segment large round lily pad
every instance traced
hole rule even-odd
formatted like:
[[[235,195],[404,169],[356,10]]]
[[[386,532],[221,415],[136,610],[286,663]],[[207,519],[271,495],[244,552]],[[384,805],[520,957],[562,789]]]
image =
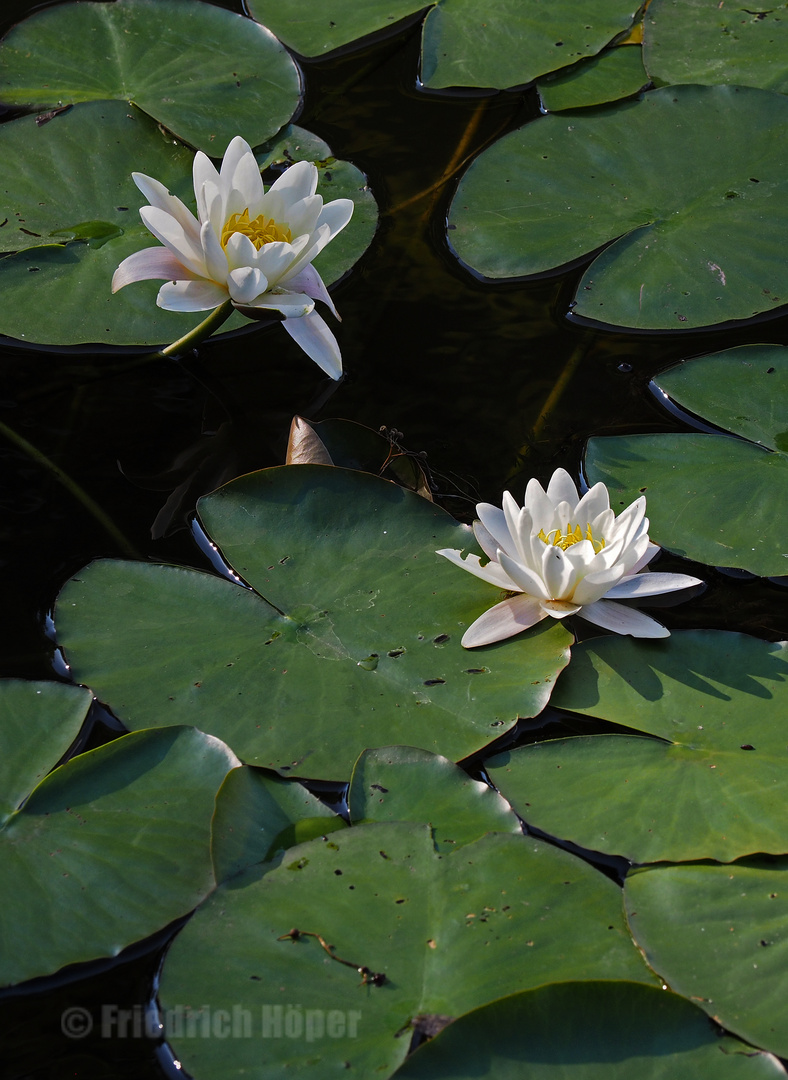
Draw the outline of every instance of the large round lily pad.
[[[785,1076],[781,1065],[773,1056],[757,1053],[735,1039],[716,1033],[696,1005],[662,989],[620,981],[579,983],[557,983],[513,995],[462,1016],[405,1062],[395,1075],[403,1080],[477,1080],[483,1077],[498,1080],[629,1080],[636,1076],[641,1080],[673,1080],[775,1078]]]
[[[420,83],[433,90],[449,87],[508,87],[528,83],[543,74],[571,64],[581,57],[594,55],[630,26],[639,7],[630,0],[596,0],[592,11],[584,0],[552,0],[548,5],[536,0],[497,0],[493,6],[484,0],[441,0],[427,4],[413,0],[370,0],[360,5],[357,0],[335,0],[306,8],[299,0],[248,0],[251,14],[272,29],[285,43],[303,56],[315,56],[333,51],[369,34],[387,29],[399,20],[429,7],[423,26],[420,61]]]
[[[435,852],[430,829],[423,825],[375,824],[356,827],[287,851],[276,869],[255,868],[221,886],[179,934],[167,955],[162,972],[159,996],[172,1049],[189,1074],[208,1080],[252,1076],[258,1080],[309,1067],[319,1076],[350,1068],[360,1076],[389,1076],[403,1059],[419,1018],[456,1016],[507,993],[555,979],[621,978],[655,984],[625,929],[618,887],[579,859],[537,841],[494,833],[443,857]],[[232,1016],[235,1008],[242,1024],[248,1015],[249,1038],[200,1038],[199,1014]],[[178,1026],[177,1010],[197,1012],[198,1024]]]
[[[785,1015],[785,998],[788,985],[788,890],[786,886],[788,858],[770,859],[763,857],[728,866],[700,864],[651,868],[629,875],[624,889],[630,929],[649,960],[674,990],[696,1001],[711,1016],[735,1034],[782,1057],[788,1057],[788,1026]]]
[[[346,780],[359,753],[367,747],[397,743],[420,746],[456,760],[491,742],[522,717],[538,714],[548,700],[558,671],[567,664],[571,634],[561,625],[542,626],[513,640],[470,653],[459,644],[464,629],[500,596],[498,590],[458,571],[434,552],[441,547],[464,547],[472,541],[470,531],[430,502],[379,477],[326,466],[299,466],[273,468],[241,478],[200,501],[199,512],[207,532],[250,589],[196,571],[141,563],[100,561],[80,572],[60,593],[54,618],[76,680],[88,684],[130,728],[190,722],[223,738],[244,761],[301,776]]]
[[[788,302],[788,271],[780,238],[788,226],[788,147],[773,134],[788,124],[788,98],[767,91],[738,87],[671,86],[647,93],[639,100],[600,110],[592,115],[547,115],[500,139],[474,161],[462,179],[449,212],[449,240],[459,258],[478,275],[495,280],[543,274],[597,253],[576,288],[573,311],[577,316],[620,327],[679,330],[748,318]]]
[[[678,631],[662,642],[638,642],[616,637],[592,639],[573,648],[573,661],[558,683],[551,702],[559,707],[602,718],[656,736],[650,739],[615,734],[544,741],[496,756],[485,763],[492,780],[525,821],[548,833],[592,849],[624,856],[636,862],[711,858],[727,862],[753,852],[788,852],[788,829],[784,811],[788,787],[788,749],[784,724],[788,701],[788,645],[770,643],[739,634],[716,631]]]
[[[130,177],[134,170],[154,177],[195,211],[192,184],[193,153],[164,134],[148,116],[119,102],[91,103],[74,108],[41,127],[29,116],[0,125],[0,217],[8,220],[0,232],[0,251],[20,253],[0,261],[0,288],[5,299],[0,317],[0,333],[29,342],[60,345],[93,342],[115,345],[161,345],[177,339],[197,325],[202,316],[165,311],[155,306],[160,281],[139,281],[113,295],[110,290],[113,272],[126,255],[157,243],[141,222],[138,210],[146,202]],[[368,247],[375,229],[378,209],[361,173],[351,164],[334,160],[327,145],[302,129],[290,128],[259,151],[263,165],[282,161],[285,155],[317,161],[320,193],[326,200],[349,196],[358,206],[358,215],[315,262],[328,285],[345,273]],[[236,313],[224,328],[252,327],[250,321]],[[223,141],[211,149],[220,158],[227,146]]]
[[[783,525],[788,515],[788,352],[784,346],[753,345],[705,356],[677,365],[656,378],[655,387],[683,408],[740,437],[697,433],[675,433],[590,439],[586,453],[586,470],[591,483],[602,479],[611,490],[611,499],[624,504],[645,492],[653,539],[670,550],[702,562],[745,569],[764,576],[788,574],[788,554]]]
[[[0,877],[0,932],[7,945],[0,959],[0,984],[10,984],[53,972],[66,964],[117,954],[128,944],[152,934],[197,905],[215,887],[210,848],[210,832],[215,796],[227,772],[239,762],[219,740],[188,727],[130,734],[69,761],[45,778],[0,832],[3,873]]]
[[[6,104],[48,110],[80,102],[113,100],[135,105],[183,141],[212,155],[240,133],[252,146],[272,137],[297,111],[301,94],[300,72],[287,51],[265,27],[249,19],[198,0],[121,0],[115,3],[66,3],[43,8],[13,28],[0,43],[0,100]]]
[[[713,84],[726,83],[759,87],[784,93],[788,90],[788,14],[785,3],[751,5],[722,3],[717,0],[652,0],[644,20],[644,61],[650,76],[658,85],[678,83]]]

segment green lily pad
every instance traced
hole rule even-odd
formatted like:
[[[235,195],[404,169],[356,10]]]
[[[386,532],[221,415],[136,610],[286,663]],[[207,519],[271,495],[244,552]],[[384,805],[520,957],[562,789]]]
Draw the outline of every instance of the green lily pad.
[[[200,501],[198,509],[206,531],[251,590],[197,571],[139,563],[98,561],[79,573],[59,594],[55,620],[76,680],[88,684],[131,729],[190,722],[224,739],[245,762],[300,776],[346,780],[359,753],[369,746],[415,743],[456,760],[491,742],[522,717],[540,713],[567,658],[572,635],[560,624],[536,628],[512,641],[471,653],[459,645],[463,630],[500,596],[496,589],[458,570],[435,553],[435,548],[468,546],[471,532],[429,501],[377,477],[331,467],[300,465],[270,469],[241,478]]]
[[[361,5],[355,0],[337,0],[305,10],[300,0],[248,0],[249,12],[272,29],[283,42],[303,56],[319,56],[391,26],[397,21],[429,7],[423,26],[420,63],[420,82],[432,90],[455,86],[503,88],[528,83],[544,73],[569,65],[581,57],[596,54],[614,38],[629,28],[638,9],[630,0],[596,0],[592,10],[580,0],[552,0],[548,6],[536,0],[499,0],[492,6],[484,0],[440,0],[427,5],[409,0],[372,0]]]
[[[130,177],[135,170],[157,178],[195,212],[192,184],[192,152],[163,134],[156,124],[137,109],[115,102],[82,104],[39,128],[31,116],[0,125],[0,218],[8,222],[0,230],[0,250],[19,253],[0,260],[0,286],[5,300],[0,317],[0,333],[31,343],[67,345],[94,342],[115,345],[160,345],[176,340],[197,325],[201,316],[165,311],[155,306],[159,281],[141,281],[113,295],[110,290],[113,271],[131,252],[157,244],[139,218],[138,208],[146,202]],[[370,244],[377,219],[376,204],[359,171],[349,163],[334,161],[326,144],[293,127],[270,147],[260,148],[264,164],[288,152],[296,158],[303,140],[318,152],[319,192],[327,199],[351,197],[359,210],[338,238],[314,261],[328,285],[348,270]],[[254,325],[238,313],[225,326],[225,330]],[[226,147],[223,142],[212,151],[221,155]]]
[[[0,825],[7,821],[33,789],[68,750],[82,727],[92,701],[92,694],[84,688],[51,682],[4,679],[0,681],[0,794]]]
[[[768,859],[764,857],[726,866],[702,864],[649,868],[629,875],[624,890],[630,928],[646,956],[674,990],[691,998],[720,1024],[750,1042],[783,1057],[788,1057],[788,1027],[785,1020],[786,971],[788,967],[788,858]]]
[[[652,539],[673,551],[708,564],[743,568],[763,576],[788,573],[788,554],[782,527],[788,511],[788,350],[781,346],[751,345],[701,357],[670,368],[655,380],[656,387],[678,405],[741,437],[734,439],[715,434],[677,433],[590,439],[586,453],[586,468],[590,481],[603,480],[623,503],[646,492]]]
[[[216,791],[238,759],[218,740],[193,729],[175,728],[130,734],[73,759],[45,778],[0,832],[3,872],[0,882],[0,933],[14,948],[6,948],[0,960],[0,982],[3,986],[50,973],[67,964],[118,954],[126,945],[152,934],[197,905],[215,886],[210,851],[210,831]]]
[[[447,853],[479,838],[489,831],[521,834],[520,822],[507,802],[486,784],[472,779],[459,767],[445,758],[413,747],[392,746],[364,751],[354,766],[348,797],[350,815],[354,823],[365,821],[396,821],[427,822],[432,827],[436,851]]]
[[[650,76],[658,85],[677,83],[713,84],[726,83],[758,87],[783,93],[788,92],[788,6],[784,1],[767,5],[755,4],[750,10],[743,4],[721,4],[716,0],[652,0],[644,20],[644,61]]]
[[[219,887],[176,938],[163,965],[159,994],[168,1041],[187,1072],[204,1080],[232,1080],[235,1076],[280,1077],[284,1070],[311,1067],[318,1076],[349,1068],[364,1076],[390,1076],[408,1050],[411,1023],[423,1015],[456,1016],[505,994],[555,979],[621,978],[654,984],[625,928],[618,887],[582,861],[548,845],[521,837],[491,834],[447,857],[435,853],[430,829],[424,825],[376,824],[359,826],[287,851],[276,869],[255,868]],[[199,1011],[203,1004],[249,1024],[250,1037],[221,1040],[199,1037],[199,1027],[177,1029],[177,1009]]]
[[[784,813],[788,759],[784,723],[788,701],[788,646],[723,631],[678,631],[662,642],[639,642],[613,637],[593,639],[574,647],[572,663],[559,681],[551,702],[558,707],[602,718],[658,737],[654,739],[614,734],[551,740],[500,754],[484,763],[493,782],[522,818],[541,830],[590,849],[624,856],[635,862],[712,858],[727,862],[753,852],[784,853],[788,848],[788,826]]]
[[[211,838],[214,871],[217,882],[222,882],[248,867],[273,857],[279,851],[346,826],[345,821],[300,784],[244,765],[229,772],[217,795]]]
[[[779,1062],[768,1054],[756,1053],[733,1037],[717,1035],[702,1012],[694,1004],[661,989],[622,981],[577,983],[557,983],[510,996],[462,1016],[408,1059],[395,1075],[400,1080],[480,1080],[483,1076],[502,1080],[612,1080],[665,1080],[696,1080],[700,1077],[729,1078],[777,1078],[785,1074]]]
[[[545,274],[601,251],[585,272],[575,292],[574,315],[620,327],[679,330],[748,318],[788,301],[788,267],[779,238],[788,227],[788,149],[773,134],[788,123],[788,101],[784,96],[746,87],[672,86],[644,94],[641,99],[587,114],[545,116],[501,138],[475,160],[462,178],[449,212],[450,241],[458,257],[475,272],[490,280]],[[678,154],[677,145],[693,145],[693,154]]]
[[[537,88],[543,109],[552,112],[595,106],[634,95],[644,88],[650,79],[644,70],[640,46],[627,45],[606,50],[597,56],[582,61],[566,70],[551,74],[538,81]]]
[[[9,105],[49,110],[74,103],[115,100],[135,105],[183,141],[213,156],[239,133],[253,146],[272,137],[295,113],[301,100],[301,75],[289,54],[270,32],[252,20],[198,0],[122,0],[116,3],[64,3],[38,11],[12,29],[0,43],[0,100]]]

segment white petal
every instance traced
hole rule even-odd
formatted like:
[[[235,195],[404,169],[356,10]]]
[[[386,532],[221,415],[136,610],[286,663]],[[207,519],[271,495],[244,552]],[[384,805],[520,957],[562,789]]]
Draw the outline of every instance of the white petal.
[[[483,527],[492,538],[496,548],[499,547],[508,552],[513,552],[515,548],[504,511],[488,503],[481,503],[476,505],[476,512]],[[508,497],[513,502],[507,491],[504,495],[504,505]],[[482,545],[484,550],[488,553],[486,548]]]
[[[218,239],[210,221],[206,221],[202,226],[200,232],[200,241],[204,254],[207,276],[220,284],[224,284],[227,278],[229,268],[227,256]]]
[[[314,303],[306,294],[269,291],[259,296],[254,303],[246,306],[256,311],[278,311],[285,319],[296,320],[307,316],[313,311]]]
[[[320,223],[321,213],[323,209],[323,198],[318,195],[312,195],[296,202],[288,207],[286,222],[293,236],[305,234],[309,235],[316,230]]]
[[[583,605],[591,604],[611,594],[610,590],[617,585],[623,575],[623,569],[618,566],[615,566],[591,573],[578,582],[572,594],[573,602]]]
[[[494,643],[519,633],[545,618],[547,614],[540,606],[538,600],[523,594],[505,600],[485,612],[470,626],[461,639],[461,644],[468,649]]]
[[[597,625],[620,634],[641,638],[663,638],[669,636],[669,631],[660,623],[636,609],[603,599],[582,608],[580,615],[585,619]]]
[[[199,223],[191,212],[180,199],[172,195],[165,186],[158,181],[141,173],[133,172],[132,177],[136,185],[151,205],[164,211],[176,219],[196,244],[199,232]]]
[[[638,573],[652,560],[661,549],[658,545],[648,542],[645,553],[631,569],[631,573]]]
[[[260,212],[257,208],[261,205],[264,193],[264,187],[259,167],[249,145],[241,137],[235,137],[229,145],[222,163],[221,174],[222,181],[227,183],[231,194],[229,198],[231,202],[237,201],[238,209],[233,206],[229,209],[228,214],[249,209],[250,218],[254,219]]]
[[[286,318],[283,325],[292,338],[321,369],[333,379],[338,380],[342,374],[342,366],[341,355],[337,341],[320,315],[313,311],[300,318]]]
[[[314,163],[306,161],[297,161],[278,177],[266,195],[266,200],[274,194],[288,207],[303,199],[314,195],[317,187],[318,171]]]
[[[328,224],[330,228],[330,238],[336,236],[350,221],[354,211],[355,205],[351,199],[340,198],[324,204],[316,225],[318,228],[323,225]]]
[[[527,485],[525,494],[524,507],[530,511],[537,532],[544,527],[546,532],[553,527],[554,507],[553,501],[549,499],[541,485],[536,479],[531,479]]]
[[[589,524],[609,509],[609,496],[607,488],[602,482],[598,482],[583,495],[576,506],[574,514],[574,522],[579,524],[584,528],[586,524]]]
[[[290,278],[289,273],[296,256],[293,245],[282,241],[265,243],[256,254],[255,265],[264,272],[269,281],[269,287],[280,285],[286,288],[288,292],[304,293],[311,295],[300,283]]]
[[[205,184],[209,185],[217,192],[220,188],[220,179],[219,174],[207,155],[201,151],[197,151],[193,163],[193,185],[201,222],[207,219],[204,213],[204,194]]]
[[[559,468],[553,474],[549,482],[546,493],[548,498],[556,505],[561,502],[568,502],[572,508],[576,507],[579,500],[577,488],[569,474],[565,469]]]
[[[647,572],[630,576],[612,588],[606,595],[609,599],[619,599],[663,594],[702,584],[702,580],[688,575],[671,573]]]
[[[288,288],[305,292],[315,300],[324,302],[335,317],[341,319],[321,277],[311,264],[300,271],[296,276],[287,276],[286,283]],[[274,245],[266,245],[267,248]]]
[[[228,273],[227,284],[231,298],[237,306],[254,306],[253,301],[266,291],[268,285],[267,278],[257,267],[243,266],[232,270]]]
[[[500,565],[518,589],[540,599],[548,600],[552,598],[540,576],[534,571],[524,566],[501,550],[499,556]]]
[[[561,548],[556,546],[547,546],[543,557],[542,568],[542,575],[549,600],[565,600],[571,598],[573,589],[577,576],[574,569]]]
[[[113,293],[133,282],[152,279],[175,280],[191,279],[195,276],[166,248],[158,246],[140,250],[125,258],[115,271],[112,280],[112,289]]]
[[[199,276],[207,276],[204,256],[199,240],[196,244],[191,234],[186,232],[178,220],[165,211],[153,206],[141,207],[139,212],[143,223],[156,238],[163,244],[186,266]]]
[[[473,532],[479,545],[487,557],[494,562],[498,561],[498,545],[492,535],[485,527],[479,519],[473,522]]]
[[[168,282],[160,288],[157,298],[157,305],[166,310],[189,312],[213,309],[223,303],[228,299],[227,291],[223,289],[214,282],[203,279],[197,280]]]
[[[456,565],[488,583],[507,591],[519,591],[516,583],[512,581],[497,562],[491,561],[482,566],[478,555],[470,552],[465,559],[457,549],[441,549],[435,552]]]

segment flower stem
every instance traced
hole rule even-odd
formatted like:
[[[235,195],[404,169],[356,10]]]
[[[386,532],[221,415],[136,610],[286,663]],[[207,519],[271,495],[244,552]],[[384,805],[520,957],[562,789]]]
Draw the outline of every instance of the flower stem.
[[[112,538],[126,556],[138,559],[143,557],[99,505],[91,497],[87,492],[57,465],[34,445],[0,420],[0,433],[17,446],[42,467],[50,472],[83,506]]]
[[[181,338],[152,355],[170,357],[191,350],[212,334],[228,319],[234,310],[231,299],[227,301],[212,311],[203,321]]]

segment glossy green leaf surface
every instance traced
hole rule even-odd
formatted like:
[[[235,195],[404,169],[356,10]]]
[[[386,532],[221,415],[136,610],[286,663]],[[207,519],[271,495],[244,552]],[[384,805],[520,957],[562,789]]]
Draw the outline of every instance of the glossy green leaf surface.
[[[51,682],[2,679],[0,685],[0,824],[6,821],[35,787],[67,751],[80,731],[92,701],[92,694],[84,688]]]
[[[462,1016],[408,1059],[395,1075],[403,1080],[523,1080],[633,1080],[697,1080],[701,1078],[776,1078],[785,1075],[779,1062],[769,1055],[754,1053],[738,1040],[716,1034],[701,1011],[692,1003],[660,989],[631,982],[557,983],[510,996]]]
[[[55,971],[64,965],[116,954],[128,944],[150,935],[198,904],[215,886],[210,854],[210,830],[216,792],[228,771],[239,764],[223,743],[190,727],[130,734],[71,760],[46,777],[0,832],[3,873],[0,879],[0,932],[6,942],[23,942],[23,949],[4,950],[0,965],[0,984],[12,984]]]
[[[543,109],[552,112],[595,106],[631,96],[641,91],[648,81],[648,76],[644,70],[640,47],[632,44],[623,47],[611,49],[571,67],[567,70],[554,73],[538,81],[537,88]]]
[[[293,60],[274,35],[254,21],[212,5],[191,0],[122,0],[116,3],[69,3],[54,5],[37,12],[13,28],[0,44],[0,100],[7,104],[47,110],[75,103],[115,100],[133,104],[184,142],[213,156],[239,133],[253,146],[271,138],[296,112],[301,98],[301,77]]]
[[[276,869],[255,868],[221,886],[176,938],[165,960],[159,996],[164,1012],[175,1007],[248,1010],[253,1038],[207,1039],[183,1034],[168,1041],[186,1070],[204,1080],[241,1076],[274,1077],[311,1066],[317,1076],[349,1068],[364,1076],[389,1076],[407,1053],[411,1021],[426,1014],[456,1016],[507,993],[554,979],[622,978],[654,984],[625,928],[618,887],[577,858],[540,842],[513,836],[489,835],[445,857],[435,852],[430,828],[423,825],[377,824],[359,826],[287,851]],[[331,1011],[344,1022],[331,1035]]]
[[[658,867],[636,872],[626,879],[625,899],[630,927],[644,954],[675,991],[691,998],[728,1030],[782,1057],[788,1056],[788,1028],[785,1018],[786,965],[788,961],[788,858],[761,858],[724,867],[707,864]]]
[[[409,0],[372,0],[361,5],[354,0],[339,0],[307,9],[297,0],[249,0],[250,12],[277,34],[279,38],[303,56],[316,56],[329,52],[375,32],[383,31],[401,19],[429,7],[422,31],[419,81],[430,90],[451,87],[508,87],[528,83],[544,73],[572,64],[580,57],[594,55],[631,24],[638,7],[629,0],[596,0],[592,9],[578,0],[552,0],[548,5],[536,0],[497,0],[494,6],[481,0],[443,0],[427,5]]]
[[[656,386],[679,405],[742,437],[736,439],[717,434],[679,433],[592,438],[587,445],[585,462],[589,482],[604,481],[611,491],[611,503],[623,506],[641,494],[646,494],[651,540],[681,555],[712,565],[738,567],[766,577],[788,573],[788,551],[782,526],[788,514],[788,398],[784,392],[788,382],[788,366],[782,346],[749,346],[692,360],[671,369],[656,379]]]
[[[243,477],[200,501],[198,511],[209,535],[250,589],[196,571],[138,563],[96,562],[78,574],[59,595],[55,619],[75,677],[89,685],[130,728],[190,722],[221,737],[246,762],[299,776],[346,780],[359,753],[370,746],[413,743],[456,760],[496,739],[521,716],[536,715],[548,700],[557,674],[567,663],[571,634],[560,624],[539,627],[513,640],[470,653],[459,645],[463,630],[487,607],[499,600],[499,590],[463,573],[435,554],[435,548],[467,546],[471,532],[425,499],[377,477],[324,466],[278,467]]]
[[[520,823],[508,803],[485,783],[474,780],[463,770],[446,758],[412,747],[393,746],[365,751],[355,764],[347,797],[352,821],[396,821],[427,822],[433,830],[436,851],[447,853],[490,832],[521,833]]]
[[[663,641],[638,641],[614,636],[589,640],[574,647],[572,663],[558,682],[551,704],[653,735],[654,739],[615,734],[544,741],[500,754],[484,763],[494,784],[525,821],[550,834],[593,850],[624,856],[636,862],[706,858],[729,861],[756,851],[779,853],[788,850],[788,828],[785,821],[787,747],[783,722],[788,706],[788,646],[723,631],[678,631]]]
[[[713,84],[725,83],[759,87],[784,93],[788,90],[788,5],[784,1],[768,5],[720,4],[718,0],[652,0],[644,20],[644,60],[650,76],[657,84],[678,83]]]
[[[156,178],[195,212],[192,184],[192,152],[163,134],[152,120],[133,107],[116,102],[86,103],[39,127],[31,116],[0,125],[0,214],[9,222],[0,232],[2,251],[19,253],[0,260],[0,286],[5,300],[0,317],[0,333],[31,343],[54,344],[163,345],[177,339],[200,323],[201,314],[164,311],[155,305],[160,281],[139,281],[112,295],[111,278],[120,261],[141,248],[156,246],[156,241],[142,224],[138,210],[146,201],[130,177],[134,170]],[[329,285],[355,263],[373,238],[378,210],[361,173],[350,163],[333,160],[326,144],[300,129],[289,127],[283,136],[259,151],[263,164],[282,160],[282,155],[317,157],[320,193],[326,200],[349,196],[359,208],[351,223],[314,263]],[[254,326],[247,318],[235,314],[223,329]],[[213,149],[220,157],[226,148],[224,141]]]
[[[779,237],[788,225],[788,149],[773,133],[788,123],[788,101],[784,96],[750,88],[677,86],[649,92],[639,100],[576,116],[547,115],[501,138],[475,160],[462,178],[449,212],[450,243],[459,259],[480,276],[493,280],[544,274],[600,250],[584,274],[575,293],[573,314],[616,327],[680,330],[751,317],[788,300],[788,274]],[[677,154],[676,146],[692,144],[693,154]]]
[[[291,781],[244,765],[229,772],[217,795],[211,837],[211,846],[216,882],[222,882],[244,869],[272,857],[277,851],[345,826],[343,819],[296,781]]]
[[[666,370],[655,378],[653,385],[680,407],[725,430],[766,448],[788,454],[788,347],[776,345],[745,345],[685,361]]]

